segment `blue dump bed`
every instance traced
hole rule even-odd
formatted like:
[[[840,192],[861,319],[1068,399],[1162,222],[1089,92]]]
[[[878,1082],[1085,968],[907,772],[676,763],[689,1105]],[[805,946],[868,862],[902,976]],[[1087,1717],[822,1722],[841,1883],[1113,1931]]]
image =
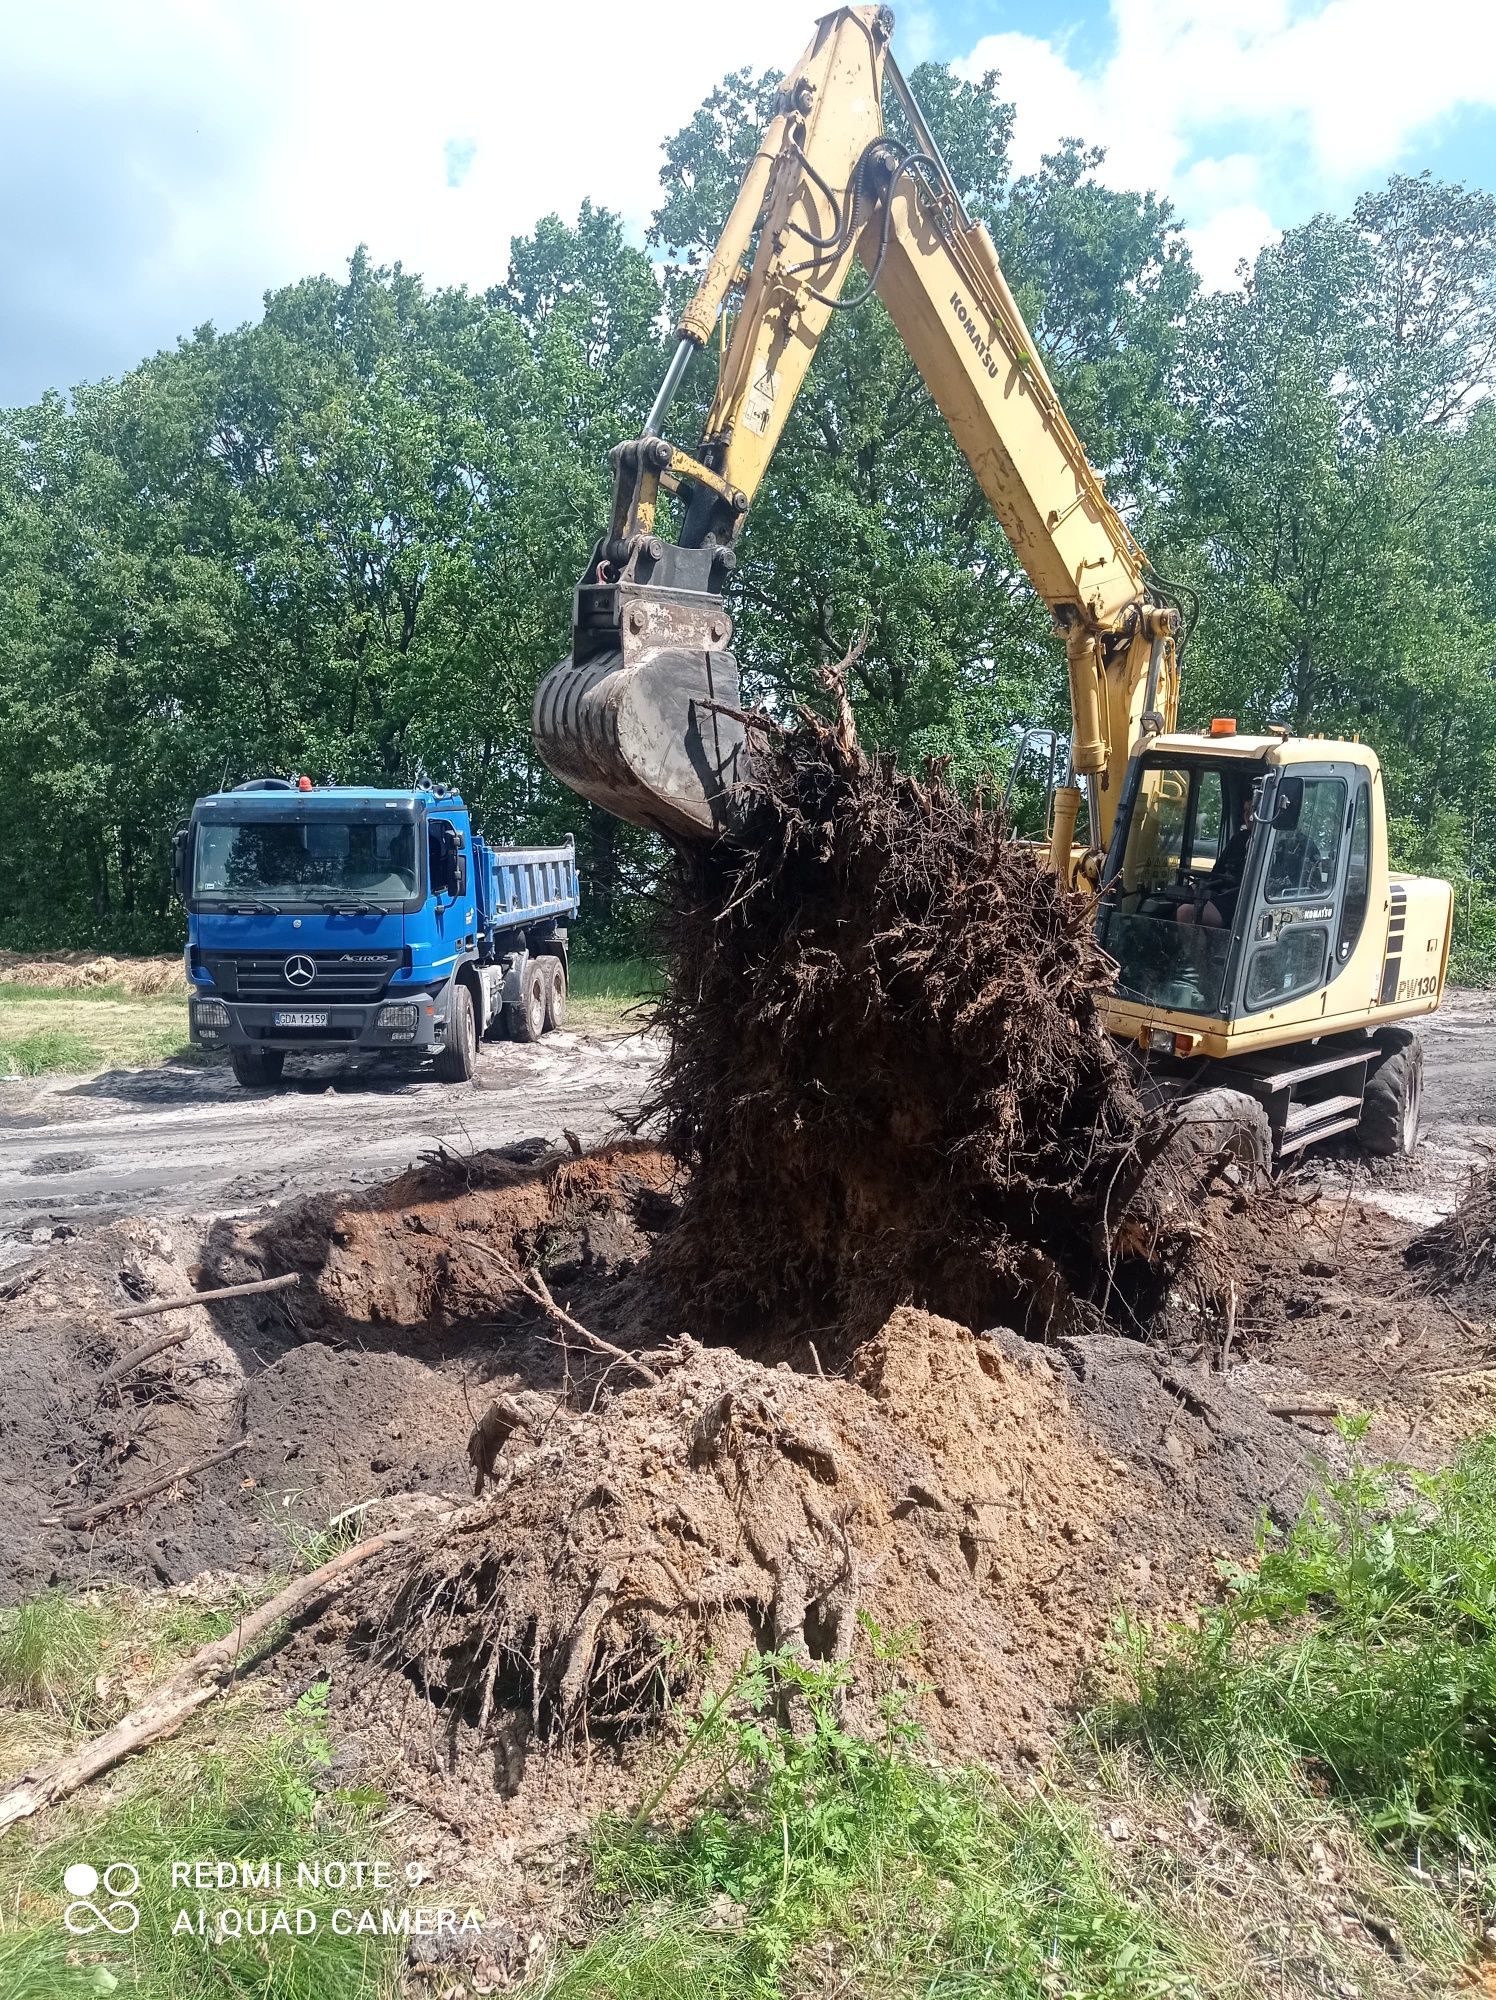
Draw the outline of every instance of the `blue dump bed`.
[[[534,848],[490,845],[480,834],[473,837],[480,928],[491,935],[516,924],[528,924],[542,919],[565,920],[575,916],[579,907],[579,883],[573,846]]]

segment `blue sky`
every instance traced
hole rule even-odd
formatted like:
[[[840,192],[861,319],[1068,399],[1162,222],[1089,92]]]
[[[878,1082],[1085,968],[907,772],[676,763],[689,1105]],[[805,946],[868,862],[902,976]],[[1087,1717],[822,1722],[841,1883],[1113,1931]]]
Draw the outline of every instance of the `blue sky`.
[[[255,314],[263,291],[315,270],[340,270],[357,242],[438,282],[490,283],[503,272],[510,238],[552,208],[567,216],[587,194],[621,211],[637,232],[653,206],[659,144],[728,68],[784,68],[805,44],[821,0],[659,0],[642,12],[592,0],[515,7],[510,0],[229,0],[0,0],[0,246],[8,283],[0,307],[0,405],[122,369],[205,321],[228,326]],[[1208,282],[1230,284],[1237,260],[1317,209],[1341,207],[1394,170],[1434,172],[1496,189],[1496,0],[1003,0],[903,0],[894,44],[905,66],[935,56],[974,74],[996,65],[1016,105],[1019,166],[1072,132],[1108,146],[1107,178],[1161,189],[1176,203]]]

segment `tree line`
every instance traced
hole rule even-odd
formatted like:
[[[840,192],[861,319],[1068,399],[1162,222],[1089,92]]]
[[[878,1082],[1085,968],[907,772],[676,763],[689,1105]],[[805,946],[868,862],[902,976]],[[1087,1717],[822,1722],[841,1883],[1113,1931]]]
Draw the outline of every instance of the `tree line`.
[[[774,83],[745,73],[727,78],[664,148],[660,206],[643,249],[602,206],[538,223],[490,290],[438,289],[356,252],[343,279],[316,276],[267,295],[259,321],[223,334],[206,325],[128,373],[0,415],[0,848],[10,864],[0,943],[169,949],[182,931],[169,880],[169,835],[196,795],[248,775],[298,771],[360,783],[454,782],[497,838],[578,837],[593,948],[635,947],[648,904],[652,844],[557,786],[533,755],[528,716],[536,680],[568,649],[571,589],[607,516],[610,446],[638,430],[672,343],[672,313],[722,225]],[[1079,433],[1154,564],[1193,612],[1185,669],[1185,721],[1217,713],[1371,740],[1386,766],[1397,862],[1454,877],[1467,966],[1496,951],[1496,197],[1424,177],[1396,177],[1341,216],[1320,215],[1263,251],[1235,290],[1205,292],[1168,202],[1099,181],[1100,153],[1074,140],[1028,175],[1011,169],[1012,110],[995,75],[973,84],[926,65],[915,83],[968,207],[985,221]],[[732,604],[749,693],[781,707],[810,694],[815,667],[869,625],[852,690],[865,736],[908,760],[946,754],[964,782],[1004,766],[1015,718],[1065,722],[1063,659],[1044,614],[880,306],[837,315],[745,533]],[[709,387],[703,358],[674,409],[675,434],[692,443]]]

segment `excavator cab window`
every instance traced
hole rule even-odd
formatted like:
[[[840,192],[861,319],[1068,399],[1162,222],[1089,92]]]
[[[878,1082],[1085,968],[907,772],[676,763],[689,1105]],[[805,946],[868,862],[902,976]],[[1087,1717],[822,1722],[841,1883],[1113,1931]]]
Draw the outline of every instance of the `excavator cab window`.
[[[1255,809],[1264,773],[1260,767],[1237,761],[1159,755],[1140,761],[1118,814],[1100,914],[1100,938],[1119,963],[1118,987],[1123,995],[1194,1014],[1222,1012],[1239,904],[1254,851]]]

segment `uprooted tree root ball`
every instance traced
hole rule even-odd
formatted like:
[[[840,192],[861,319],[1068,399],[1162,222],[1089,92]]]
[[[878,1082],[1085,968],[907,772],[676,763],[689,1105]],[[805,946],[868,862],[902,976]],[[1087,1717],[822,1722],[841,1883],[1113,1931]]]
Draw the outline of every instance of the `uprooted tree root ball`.
[[[1123,1056],[1102,1026],[1096,1003],[1113,970],[1094,938],[1090,899],[1062,887],[987,804],[965,801],[932,770],[924,783],[860,752],[849,730],[807,723],[757,754],[747,819],[736,835],[680,858],[667,922],[668,993],[660,1012],[671,1043],[657,1092],[669,1147],[691,1170],[666,1261],[690,1302],[730,1327],[756,1310],[837,1324],[854,1339],[879,1325],[896,1303],[915,1302],[978,1326],[1000,1318],[1039,1332],[1070,1299],[1104,1290],[1116,1223],[1150,1129]]]
[[[544,1395],[519,1394],[484,1505],[392,1557],[370,1595],[364,1646],[378,1663],[407,1673],[452,1725],[505,1739],[618,1741],[655,1728],[667,1709],[687,1714],[745,1658],[770,1648],[825,1662],[851,1658],[861,1619],[918,1645],[911,1667],[939,1691],[931,1727],[942,1748],[977,1755],[1041,1737],[1108,1631],[1114,1602],[1172,1608],[1198,1589],[1220,1544],[1248,1533],[1262,1505],[1289,1516],[1303,1488],[1295,1443],[1249,1393],[1183,1379],[1143,1344],[1103,1335],[1045,1350],[1009,1332],[980,1337],[932,1314],[902,1308],[856,1352],[846,1377],[822,1378],[684,1339],[657,1353],[660,1381],[623,1389],[599,1410],[564,1409]],[[862,1642],[854,1725],[875,1726],[877,1676]]]

